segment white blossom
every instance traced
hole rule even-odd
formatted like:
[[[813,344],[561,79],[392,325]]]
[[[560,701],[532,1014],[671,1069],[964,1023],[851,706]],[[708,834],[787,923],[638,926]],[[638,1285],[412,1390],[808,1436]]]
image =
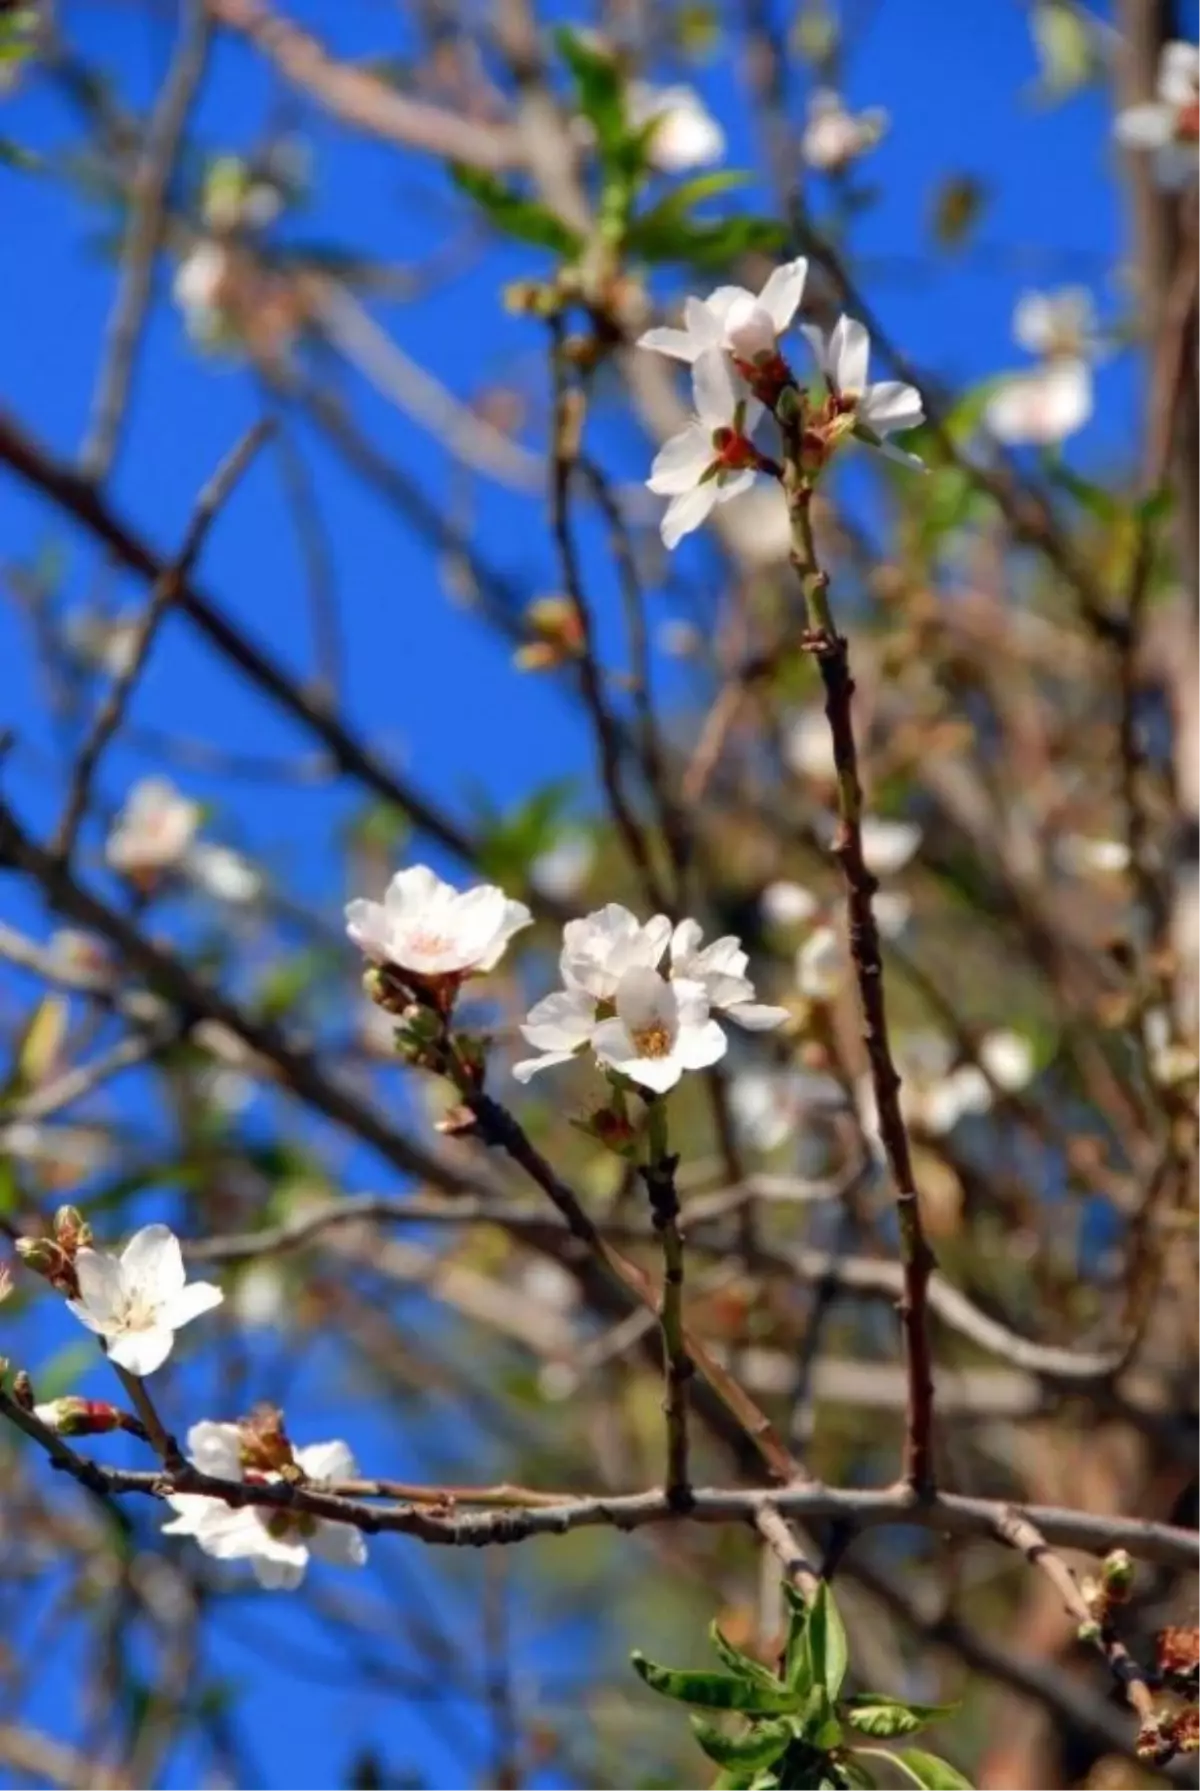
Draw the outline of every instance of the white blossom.
[[[544,895],[567,902],[577,894],[588,878],[595,860],[596,851],[594,841],[586,833],[576,832],[564,835],[551,846],[534,858],[530,866],[530,879],[534,887]]]
[[[830,783],[836,778],[836,767],[829,723],[823,708],[814,705],[798,712],[787,725],[783,742],[783,755],[790,769],[799,776]]]
[[[739,286],[720,286],[705,301],[689,295],[684,304],[684,328],[656,327],[643,334],[637,345],[687,363],[695,363],[705,353],[718,349],[752,361],[757,354],[775,352],[778,340],[790,326],[801,303],[808,269],[807,259],[799,258],[775,269],[757,295]]]
[[[856,115],[847,110],[839,94],[831,89],[818,89],[810,95],[806,125],[801,138],[801,157],[807,165],[822,171],[839,171],[877,145],[888,129],[888,113],[881,108],[870,108]]]
[[[894,1041],[893,1056],[901,1078],[900,1107],[906,1123],[934,1137],[947,1136],[965,1117],[986,1114],[994,1104],[995,1089],[1012,1093],[1027,1085],[1034,1075],[1034,1056],[1028,1040],[1013,1031],[989,1032],[980,1042],[977,1062],[956,1062],[954,1044],[944,1035],[930,1030],[901,1035]],[[879,1130],[873,1087],[869,1078],[864,1078],[858,1090],[860,1112],[866,1133],[877,1141]]]
[[[1175,1039],[1171,1016],[1165,1008],[1154,1008],[1146,1014],[1144,1024],[1145,1038],[1148,1050],[1150,1072],[1155,1082],[1162,1087],[1185,1082],[1194,1083],[1197,1072],[1197,1053],[1187,1042]]]
[[[0,1128],[0,1153],[39,1167],[49,1172],[54,1179],[81,1179],[99,1170],[112,1157],[112,1141],[101,1127],[81,1125],[47,1125],[29,1120],[19,1120]]]
[[[625,94],[627,118],[635,130],[656,122],[648,146],[648,156],[653,166],[666,173],[678,173],[721,161],[726,147],[724,132],[694,89],[686,85],[675,85],[659,88],[642,81],[632,81]]]
[[[1003,379],[989,398],[984,411],[984,421],[993,438],[1008,445],[1052,445],[1067,439],[1087,422],[1093,411],[1093,379],[1090,367],[1084,360],[1054,359],[1035,370]]]
[[[150,776],[134,786],[110,833],[106,845],[106,860],[112,869],[133,876],[177,868],[184,860],[201,820],[200,806],[182,795],[168,779]]]
[[[696,415],[658,451],[646,482],[651,492],[671,498],[660,525],[663,543],[672,550],[683,536],[702,525],[714,507],[752,486],[759,461],[752,436],[763,415],[763,407],[746,393],[723,354],[715,350],[701,355],[694,364],[692,378]]]
[[[1175,40],[1165,45],[1161,52],[1155,99],[1122,110],[1115,120],[1115,137],[1128,149],[1153,152],[1157,184],[1166,191],[1179,191],[1193,179],[1197,163],[1197,140],[1200,135],[1200,55],[1195,44]]]
[[[833,395],[849,407],[854,436],[887,457],[923,470],[920,458],[894,446],[886,438],[894,432],[912,430],[924,421],[921,397],[915,388],[897,381],[867,383],[870,346],[869,333],[861,322],[843,315],[828,336],[817,326],[801,326]]]
[[[809,1000],[826,1002],[835,999],[843,984],[848,967],[848,959],[840,936],[834,926],[823,924],[815,927],[799,948],[795,958],[795,980],[800,993]]]
[[[221,1560],[248,1560],[260,1585],[267,1589],[296,1589],[303,1579],[311,1556],[337,1565],[362,1567],[368,1554],[362,1533],[351,1526],[280,1509],[247,1506],[237,1509],[202,1494],[173,1494],[167,1500],[177,1516],[163,1527],[163,1533],[193,1537],[204,1553]],[[240,1481],[245,1478],[238,1425],[204,1421],[190,1428],[187,1439],[189,1457],[195,1467],[215,1477]],[[337,1440],[293,1449],[294,1459],[307,1480],[319,1486],[354,1479],[358,1470],[347,1444]],[[257,1477],[268,1483],[278,1483],[281,1475],[270,1471]]]
[[[800,925],[813,918],[819,907],[818,899],[810,890],[789,880],[776,880],[763,889],[760,899],[760,905],[764,918],[771,924],[780,928],[789,928]]]
[[[488,972],[498,963],[513,935],[533,922],[527,906],[509,898],[497,886],[483,885],[459,892],[423,864],[399,872],[392,878],[382,903],[361,899],[352,900],[345,908],[348,935],[372,962],[394,965],[424,979]]]
[[[1073,360],[1097,358],[1103,347],[1091,292],[1086,287],[1069,287],[1053,292],[1030,291],[1020,295],[1013,313],[1013,334],[1019,344],[1040,358]]]
[[[142,618],[136,610],[126,610],[110,617],[90,607],[71,611],[64,621],[64,636],[71,650],[91,669],[101,671],[114,678],[124,675],[132,665],[142,630]]]
[[[723,936],[701,949],[702,929],[694,919],[685,919],[675,928],[671,943],[671,971],[673,980],[699,984],[710,1008],[719,1010],[742,1028],[755,1031],[774,1029],[788,1019],[788,1009],[754,1002],[754,986],[747,977],[748,957],[735,936]]]
[[[755,1067],[740,1071],[733,1078],[730,1089],[731,1114],[739,1134],[749,1147],[764,1152],[774,1151],[799,1130],[808,1114],[819,1111],[827,1112],[845,1106],[846,1094],[833,1077],[794,1069],[771,1069]]]
[[[566,924],[560,966],[564,987],[534,1005],[521,1027],[523,1037],[541,1053],[539,1057],[518,1062],[512,1069],[515,1079],[526,1083],[534,1073],[567,1061],[592,1041],[600,1004],[613,1002],[620,979],[632,968],[655,969],[661,961],[672,934],[670,918],[658,914],[645,924],[621,904],[609,903],[599,910]]]
[[[872,897],[872,910],[880,938],[889,940],[899,938],[906,928],[911,917],[912,907],[911,899],[901,891],[879,890]]]
[[[192,249],[180,264],[176,272],[172,289],[173,298],[182,314],[187,331],[197,342],[208,343],[219,337],[224,329],[224,313],[221,301],[230,266],[229,252],[223,245],[211,240],[203,240]]]
[[[183,861],[186,873],[197,886],[215,899],[234,905],[245,905],[255,902],[262,893],[263,880],[260,874],[246,858],[232,849],[219,844],[197,841],[188,850]]]
[[[726,1035],[712,1016],[700,984],[668,980],[652,969],[637,968],[627,971],[618,984],[614,998],[615,1016],[599,1021],[592,1034],[592,1045],[599,1062],[659,1094],[673,1088],[684,1072],[708,1067],[723,1056],[727,1047]]]
[[[109,1358],[134,1375],[145,1376],[159,1368],[173,1350],[174,1332],[223,1301],[222,1289],[205,1281],[187,1285],[179,1241],[166,1225],[150,1224],[135,1233],[119,1257],[85,1247],[77,1251],[74,1264],[80,1293],[67,1303],[79,1321],[103,1339]]]
[[[910,862],[921,843],[922,831],[917,823],[868,816],[862,820],[860,832],[864,860],[869,871],[875,876],[884,877],[894,874]]]

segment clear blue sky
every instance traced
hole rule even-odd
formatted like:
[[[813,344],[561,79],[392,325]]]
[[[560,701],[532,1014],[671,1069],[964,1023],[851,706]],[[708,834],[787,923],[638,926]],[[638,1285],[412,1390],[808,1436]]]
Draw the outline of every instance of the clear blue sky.
[[[1052,111],[1030,103],[1035,66],[1025,9],[1014,0],[897,0],[873,7],[846,82],[853,103],[888,107],[893,128],[863,172],[880,194],[852,237],[873,302],[911,358],[954,385],[1021,362],[1009,335],[1012,303],[1023,286],[1092,283],[1102,316],[1115,318],[1123,303],[1108,274],[1123,243],[1106,98],[1093,90]],[[585,793],[589,748],[548,685],[508,676],[506,648],[441,593],[433,557],[315,442],[307,449],[335,550],[346,647],[348,709],[371,740],[396,752],[423,784],[456,806],[474,784],[507,803],[556,771],[578,771]],[[344,1661],[341,1679],[288,1665],[289,1649],[329,1659],[298,1602],[246,1595],[220,1622],[222,1671],[246,1678],[241,1717],[276,1785],[322,1786],[344,1771],[351,1735],[439,1785],[487,1773],[484,1718],[458,1710],[440,1723],[402,1691],[370,1689]],[[0,170],[7,253],[0,309],[4,400],[56,449],[69,453],[81,443],[113,284],[113,266],[94,251],[102,219],[79,198],[36,178]],[[137,527],[164,546],[178,540],[198,488],[258,408],[244,374],[196,356],[167,302],[153,315],[115,492]],[[360,247],[388,261],[421,260],[450,230],[439,171],[342,135],[318,116],[307,119],[316,152],[314,209],[296,232]],[[291,664],[311,665],[301,570],[273,464],[264,456],[223,518],[204,559],[204,581]],[[464,396],[537,349],[536,331],[499,310],[495,280],[537,268],[509,253],[423,301],[382,312],[403,347]],[[167,630],[140,698],[138,720],[258,754],[295,752],[298,738],[175,623]],[[339,900],[318,843],[345,807],[341,794],[221,784],[199,775],[180,780],[221,809],[221,832],[255,840],[299,891]],[[64,26],[139,104],[158,87],[172,36],[117,0],[63,0]],[[539,1684],[584,1672],[593,1646],[615,1661],[632,1638],[598,1637],[585,1619],[552,1632],[521,1599],[534,1556],[509,1561],[527,1700],[537,1703]],[[267,118],[272,88],[256,60],[223,44],[211,72],[196,142],[225,151],[252,144]],[[340,1364],[332,1347],[294,1395],[301,1441],[346,1431],[370,1467],[408,1476],[447,1442],[411,1434],[412,1460],[380,1459],[369,1411],[342,1423]],[[478,497],[478,548],[530,594],[553,587],[553,561],[534,504],[491,491]],[[54,812],[40,703],[21,676],[4,680],[3,717],[21,736],[5,776],[35,822]],[[949,171],[978,176],[990,200],[975,254],[931,258],[927,220],[935,186]],[[0,551],[8,564],[56,538],[69,554],[69,590],[88,589],[87,547],[0,477]],[[440,505],[452,498],[446,456],[370,393],[359,393],[363,423]],[[385,50],[400,10],[346,0],[290,6],[344,54]],[[1118,359],[1098,372],[1098,417],[1071,449],[1084,466],[1121,456],[1133,418],[1130,369]],[[5,134],[44,152],[71,143],[76,126],[59,102],[36,91],[4,105]],[[733,166],[751,157],[753,114],[724,56],[695,76],[729,131]],[[33,1716],[53,1731],[71,1663],[60,1651]],[[123,747],[109,755],[104,788],[113,800],[149,762]],[[608,424],[603,438],[623,479],[644,477],[625,430]],[[0,608],[0,665],[26,664],[21,623]],[[426,1588],[419,1548],[396,1543],[379,1554]],[[171,1384],[179,1412],[202,1410],[200,1382],[190,1374]],[[413,1596],[381,1573],[366,1589],[386,1620],[387,1600]],[[278,1356],[265,1348],[255,1362],[259,1393],[277,1384]],[[0,910],[26,921],[31,916],[8,883],[0,884]],[[477,1595],[482,1564],[471,1560],[460,1575],[460,1597]],[[173,1760],[170,1784],[195,1783],[196,1764]],[[66,1342],[67,1318],[55,1313],[47,1351]],[[360,1596],[359,1583],[327,1578],[329,1592]]]

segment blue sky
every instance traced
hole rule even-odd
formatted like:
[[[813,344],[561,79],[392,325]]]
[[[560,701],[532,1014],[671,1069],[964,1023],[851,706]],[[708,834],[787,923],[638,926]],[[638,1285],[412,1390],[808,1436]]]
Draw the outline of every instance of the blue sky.
[[[1022,361],[1009,335],[1013,300],[1026,285],[1092,283],[1102,317],[1115,318],[1125,301],[1110,272],[1124,242],[1106,96],[1093,90],[1052,111],[1029,98],[1036,69],[1024,8],[1010,0],[909,0],[875,7],[846,79],[852,103],[888,107],[892,131],[862,173],[880,192],[850,239],[872,301],[912,360],[954,387]],[[507,650],[474,618],[445,600],[435,557],[314,440],[303,443],[335,553],[346,650],[346,703],[361,730],[455,808],[474,786],[512,803],[553,772],[577,774],[586,800],[591,749],[551,686],[509,674]],[[323,1648],[301,1608],[246,1596],[223,1626],[223,1670],[244,1678],[243,1719],[274,1785],[327,1785],[344,1769],[351,1735],[441,1785],[487,1774],[486,1731],[478,1712],[430,1725],[427,1706],[393,1692],[299,1677],[276,1650],[283,1623],[288,1648]],[[81,443],[113,285],[113,269],[94,249],[103,219],[79,197],[42,179],[0,170],[8,250],[0,307],[4,401],[58,452]],[[198,488],[258,408],[245,373],[196,355],[165,297],[170,273],[163,270],[114,491],[119,505],[148,537],[166,547],[179,539]],[[455,210],[439,170],[345,135],[308,113],[316,179],[312,210],[294,234],[345,242],[392,262],[419,261],[449,237]],[[312,668],[300,564],[271,455],[264,455],[222,518],[204,558],[204,582],[290,665]],[[497,280],[537,270],[523,252],[503,252],[421,301],[379,309],[404,348],[464,397],[537,354],[538,331],[498,307]],[[139,698],[136,720],[262,756],[296,752],[298,736],[174,622],[166,630]],[[180,775],[192,793],[219,804],[221,833],[254,840],[299,892],[339,901],[320,843],[345,807],[344,794]],[[73,40],[118,78],[127,102],[142,105],[159,83],[171,34],[120,2],[65,0],[62,19]],[[612,1667],[633,1638],[601,1635],[581,1616],[551,1630],[521,1598],[532,1557],[509,1560],[526,1694],[536,1701],[539,1681],[584,1673],[597,1652]],[[553,559],[534,503],[492,490],[475,493],[476,546],[530,596],[554,587]],[[196,142],[214,150],[250,146],[267,119],[273,90],[259,62],[222,44],[199,112]],[[5,681],[3,720],[19,732],[5,775],[29,818],[43,824],[57,794],[39,697],[21,675]],[[92,574],[88,548],[9,480],[0,480],[1,544],[6,565],[56,540],[67,553],[68,589],[81,598]],[[376,440],[440,506],[456,501],[445,454],[414,426],[355,384],[357,414]],[[977,253],[932,258],[927,224],[934,190],[949,171],[978,177],[989,195]],[[1121,463],[1135,420],[1128,356],[1099,370],[1097,418],[1071,450],[1084,467]],[[382,50],[399,12],[357,0],[290,7],[345,55]],[[76,126],[58,101],[36,89],[5,104],[5,134],[46,153],[72,144]],[[753,111],[724,55],[694,75],[728,130],[732,165],[753,159]],[[303,1432],[318,1439],[341,1417],[343,1366],[332,1348],[305,1371]],[[620,479],[642,479],[649,456],[618,417],[601,417],[599,442]],[[113,801],[150,762],[124,745],[108,755],[103,788]],[[414,1459],[448,1454],[454,1414],[440,1409],[429,1437],[410,1429]],[[355,1441],[370,1465],[406,1475],[414,1463],[377,1459],[378,1427],[360,1406]],[[52,1729],[71,1660],[62,1652],[32,1715]],[[0,664],[27,664],[22,622],[0,607]],[[482,1564],[466,1563],[451,1601],[477,1597]],[[428,1589],[419,1550],[396,1546],[391,1557]],[[26,922],[32,911],[3,883],[0,911]],[[168,1783],[195,1783],[195,1760],[173,1760]],[[402,1591],[372,1580],[381,1615]],[[267,1350],[255,1367],[265,1392],[277,1368]],[[656,594],[656,620],[671,615],[669,596]]]

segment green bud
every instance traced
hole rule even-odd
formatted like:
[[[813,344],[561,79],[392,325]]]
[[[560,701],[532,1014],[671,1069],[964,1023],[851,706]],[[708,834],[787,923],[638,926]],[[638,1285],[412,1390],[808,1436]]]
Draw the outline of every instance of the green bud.
[[[23,1238],[16,1239],[15,1249],[18,1256],[30,1270],[49,1279],[61,1272],[65,1264],[64,1253],[57,1243],[47,1238]]]
[[[1110,1598],[1121,1600],[1127,1597],[1132,1587],[1135,1571],[1135,1563],[1126,1549],[1115,1549],[1106,1556],[1101,1567],[1101,1582]]]
[[[1078,1625],[1077,1632],[1077,1639],[1084,1644],[1098,1644],[1102,1639],[1102,1629],[1100,1624],[1092,1618]]]

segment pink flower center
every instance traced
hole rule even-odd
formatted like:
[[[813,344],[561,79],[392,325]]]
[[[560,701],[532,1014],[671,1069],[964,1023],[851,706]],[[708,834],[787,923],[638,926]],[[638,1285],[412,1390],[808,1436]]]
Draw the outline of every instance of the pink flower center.
[[[731,427],[722,427],[713,431],[712,444],[714,451],[714,463],[724,472],[734,472],[759,466],[758,451],[749,439]]]

